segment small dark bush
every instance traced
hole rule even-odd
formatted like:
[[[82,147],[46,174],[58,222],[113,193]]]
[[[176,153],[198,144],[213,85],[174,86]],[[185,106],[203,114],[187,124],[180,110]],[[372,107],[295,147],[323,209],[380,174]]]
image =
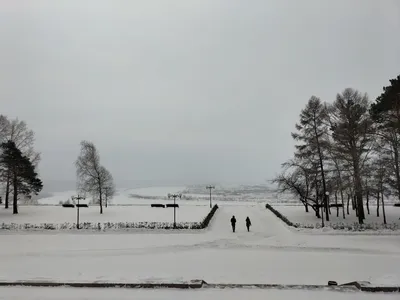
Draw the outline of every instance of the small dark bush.
[[[77,204],[76,207],[90,207],[86,204]]]
[[[394,207],[400,207],[400,203],[396,203],[395,202]]]
[[[62,207],[73,208],[75,207],[74,204],[62,204]]]
[[[166,207],[169,208],[173,208],[174,207],[179,208],[179,204],[166,204]]]
[[[283,215],[278,211],[271,206],[270,204],[266,204],[266,208],[273,212],[276,216],[288,225],[297,228],[298,226],[298,225],[291,222],[287,217]]]
[[[165,205],[163,204],[151,204],[151,207],[164,208],[165,208]]]

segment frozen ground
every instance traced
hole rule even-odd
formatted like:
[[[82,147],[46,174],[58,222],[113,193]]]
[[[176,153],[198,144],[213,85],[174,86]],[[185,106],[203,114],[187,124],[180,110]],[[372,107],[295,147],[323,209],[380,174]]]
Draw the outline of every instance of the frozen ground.
[[[310,207],[309,214],[305,212],[304,206],[278,206],[275,208],[284,215],[291,221],[294,223],[299,223],[304,225],[321,223],[321,219],[316,218],[315,213]],[[350,215],[347,215],[346,210],[346,219],[343,219],[342,209],[339,212],[339,217],[337,217],[337,212],[336,208],[331,208],[330,221],[326,224],[337,223],[342,223],[349,224],[358,223],[358,220],[355,214],[355,212],[350,209]],[[388,224],[392,223],[396,223],[400,225],[400,207],[394,207],[393,205],[385,206],[387,222]],[[370,216],[365,209],[366,217],[365,223],[373,224],[374,223],[383,224],[383,220],[382,207],[380,210],[380,217],[377,217],[376,212],[376,206],[370,206]]]
[[[152,208],[149,203],[147,206],[115,206],[103,207],[103,215],[99,214],[99,205],[91,206],[87,208],[80,208],[80,222],[133,222],[173,222],[173,208]],[[67,222],[72,223],[76,222],[77,212],[77,208],[65,208],[61,206],[19,206],[19,214],[13,215],[11,209],[7,210],[0,208],[0,223],[15,223],[20,224],[29,223],[33,224],[48,223],[54,223],[58,224]],[[177,222],[199,222],[203,220],[211,209],[205,205],[203,206],[181,206],[176,209],[176,218]]]
[[[38,234],[29,233],[0,234],[2,252],[0,258],[0,280],[42,280],[65,281],[172,282],[202,279],[211,283],[269,283],[292,284],[325,284],[330,280],[335,280],[341,283],[357,280],[364,280],[379,284],[400,284],[400,239],[394,236],[318,236],[299,233],[287,227],[262,205],[256,206],[230,206],[221,206],[209,229],[195,233],[182,233],[144,232],[132,234],[126,233]],[[234,213],[238,221],[236,234],[231,232],[229,220]],[[245,216],[250,216],[253,224],[252,231],[247,234],[244,224]]]
[[[85,289],[81,288],[77,289],[69,288],[28,288],[0,288],[0,299],[8,300],[12,299],[25,300],[108,300],[114,299],[123,300],[139,299],[140,300],[164,300],[168,299],[181,300],[185,300],[189,299],[196,300],[204,299],[211,300],[241,300],[245,299],[260,300],[270,299],[279,300],[289,300],[293,299],[300,300],[318,300],[322,299],[327,300],[398,300],[398,294],[373,294],[354,292],[311,291],[301,290],[261,290],[253,289],[233,290],[229,289],[225,290],[194,290],[190,291],[186,290],[142,290],[120,289]]]

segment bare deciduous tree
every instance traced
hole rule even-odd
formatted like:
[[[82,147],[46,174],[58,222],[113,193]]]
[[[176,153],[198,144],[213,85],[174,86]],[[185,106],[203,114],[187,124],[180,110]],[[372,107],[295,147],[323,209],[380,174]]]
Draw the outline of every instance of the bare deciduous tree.
[[[108,206],[109,200],[111,200],[114,196],[116,193],[116,187],[111,173],[107,170],[106,169],[105,179],[105,183],[104,194],[106,202],[106,207]]]
[[[113,179],[110,172],[105,167],[100,164],[100,156],[94,144],[87,141],[81,141],[81,151],[75,163],[77,170],[77,186],[80,193],[89,194],[93,197],[94,203],[98,202],[100,209],[100,214],[103,214],[103,199],[107,192],[112,194],[114,187]]]

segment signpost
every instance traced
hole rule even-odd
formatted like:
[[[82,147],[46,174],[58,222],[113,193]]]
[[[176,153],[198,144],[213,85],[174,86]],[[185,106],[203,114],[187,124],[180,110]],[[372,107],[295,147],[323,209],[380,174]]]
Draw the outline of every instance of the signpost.
[[[174,213],[174,221],[173,225],[175,229],[176,227],[176,198],[180,197],[179,198],[181,199],[182,198],[182,194],[168,194],[168,199],[173,198],[174,200],[174,207],[173,205]]]
[[[80,213],[80,202],[78,202],[82,199],[83,200],[85,200],[85,197],[81,197],[80,195],[76,196],[72,196],[72,200],[76,200],[78,201],[77,205],[77,229],[80,229],[79,225],[80,219],[79,221]]]

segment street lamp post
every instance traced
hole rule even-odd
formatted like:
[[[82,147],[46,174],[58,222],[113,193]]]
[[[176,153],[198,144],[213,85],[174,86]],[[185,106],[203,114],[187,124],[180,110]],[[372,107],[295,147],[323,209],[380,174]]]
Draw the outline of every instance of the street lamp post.
[[[173,198],[174,200],[174,221],[173,225],[175,229],[176,227],[176,198],[180,197],[179,198],[181,199],[182,198],[182,194],[168,194],[168,199]]]
[[[212,208],[212,189],[215,189],[215,186],[210,185],[205,188],[209,189],[210,197],[210,208]]]
[[[77,206],[77,229],[80,229],[79,225],[80,209],[80,199],[85,200],[85,197],[81,197],[80,195],[76,196],[72,196],[72,200],[76,200],[78,201]]]

